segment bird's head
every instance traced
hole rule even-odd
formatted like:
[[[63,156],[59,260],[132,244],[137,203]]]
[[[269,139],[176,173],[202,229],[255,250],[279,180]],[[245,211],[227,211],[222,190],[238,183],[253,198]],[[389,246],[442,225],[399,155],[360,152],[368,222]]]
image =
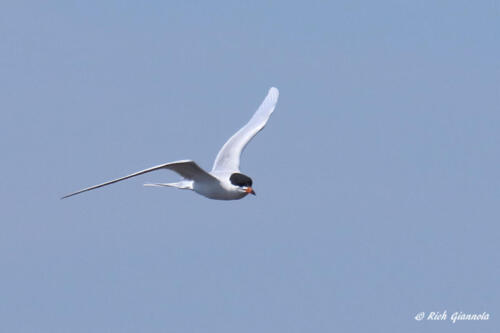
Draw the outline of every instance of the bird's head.
[[[255,195],[256,195],[255,192],[252,187],[252,179],[249,177],[243,174],[239,173],[233,173],[230,177],[230,181],[233,185],[237,187],[237,190],[248,194],[249,193]]]

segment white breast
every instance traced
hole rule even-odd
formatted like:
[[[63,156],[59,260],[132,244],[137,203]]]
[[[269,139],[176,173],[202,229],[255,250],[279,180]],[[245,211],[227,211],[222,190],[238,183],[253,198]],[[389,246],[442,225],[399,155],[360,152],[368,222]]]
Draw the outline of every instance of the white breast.
[[[249,193],[242,192],[235,186],[229,182],[229,178],[230,174],[222,173],[218,173],[216,174],[211,174],[219,180],[217,182],[213,181],[209,182],[194,182],[193,186],[193,190],[197,193],[211,199],[222,200],[236,200],[244,197]]]

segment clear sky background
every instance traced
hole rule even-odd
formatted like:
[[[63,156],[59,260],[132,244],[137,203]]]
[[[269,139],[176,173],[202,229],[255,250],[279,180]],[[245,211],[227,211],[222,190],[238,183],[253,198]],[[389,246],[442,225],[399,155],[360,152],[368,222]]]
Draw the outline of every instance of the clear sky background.
[[[316,1],[179,2],[159,1],[3,1],[0,7],[0,145],[2,153],[0,187],[0,332],[498,332],[500,328],[500,225],[500,5],[498,1]],[[253,178],[257,196],[230,202],[213,201],[186,190],[143,188],[142,183],[176,181],[176,173],[159,171],[62,201],[61,195],[164,162],[190,158],[209,170],[221,145],[250,118],[272,85],[280,88],[280,101],[266,128],[248,146],[242,157],[242,171]],[[417,312],[441,311],[491,314],[488,322],[416,322]]]

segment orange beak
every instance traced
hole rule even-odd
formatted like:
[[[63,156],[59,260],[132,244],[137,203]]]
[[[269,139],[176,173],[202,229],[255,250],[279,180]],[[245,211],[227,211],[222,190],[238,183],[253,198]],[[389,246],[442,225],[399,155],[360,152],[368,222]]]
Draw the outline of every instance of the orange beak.
[[[246,188],[245,192],[248,193],[255,195],[256,195],[254,191],[251,187],[247,187],[249,188]]]

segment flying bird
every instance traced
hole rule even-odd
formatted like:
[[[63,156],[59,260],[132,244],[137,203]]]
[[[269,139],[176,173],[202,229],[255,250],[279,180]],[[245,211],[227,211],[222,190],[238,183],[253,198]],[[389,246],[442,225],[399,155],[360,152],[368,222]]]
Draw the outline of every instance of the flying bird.
[[[123,177],[77,191],[64,196],[61,199],[67,198],[78,194],[115,183],[130,178],[161,169],[165,169],[172,170],[184,178],[178,182],[166,183],[144,184],[144,186],[167,187],[171,187],[191,190],[201,195],[211,199],[222,200],[235,200],[240,199],[249,194],[256,195],[252,187],[252,179],[248,176],[241,173],[239,169],[240,163],[240,155],[248,143],[257,133],[263,129],[275,108],[279,95],[278,88],[272,87],[262,103],[247,124],[234,134],[223,146],[217,155],[211,171],[209,172],[205,171],[192,160],[180,160],[151,167]]]

